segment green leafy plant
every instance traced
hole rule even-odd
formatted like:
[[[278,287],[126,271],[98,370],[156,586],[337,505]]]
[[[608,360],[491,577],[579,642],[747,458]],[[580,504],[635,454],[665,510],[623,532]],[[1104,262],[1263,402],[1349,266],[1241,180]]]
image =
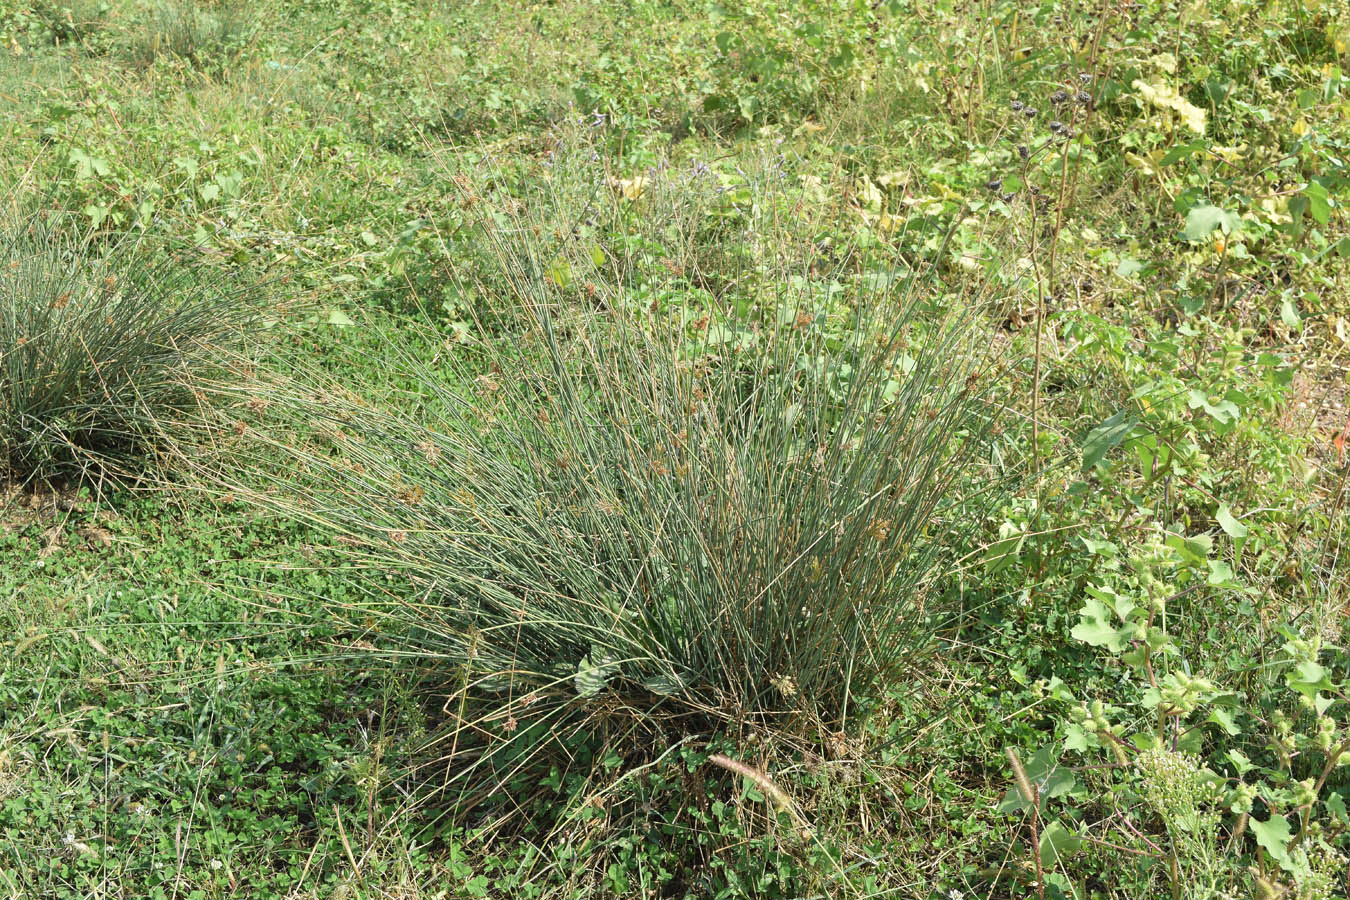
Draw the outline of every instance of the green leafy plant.
[[[872,52],[875,42],[868,35],[889,22],[890,4],[865,4],[847,0],[815,0],[786,7],[774,2],[718,7],[717,30],[714,40],[716,51],[700,109],[701,116],[750,123],[808,114],[832,91],[840,91],[859,70],[860,57]]]
[[[1068,714],[1061,722],[1063,746],[1043,748],[1030,779],[1023,774],[1003,809],[1042,815],[1058,806],[1050,827],[1065,832],[1056,848],[1123,847],[1142,860],[1154,860],[1154,874],[1173,898],[1218,898],[1249,888],[1258,896],[1338,897],[1340,873],[1344,871],[1343,836],[1349,823],[1343,793],[1350,784],[1342,773],[1350,758],[1344,711],[1346,686],[1334,676],[1345,664],[1343,651],[1285,625],[1277,629],[1284,642],[1255,678],[1246,670],[1195,673],[1175,632],[1187,596],[1197,591],[1237,589],[1226,566],[1211,559],[1212,542],[1205,536],[1164,535],[1141,546],[1111,583],[1091,584],[1071,636],[1114,655],[1133,687],[1107,699],[1075,702],[1063,685],[1055,693]],[[1086,896],[1068,878],[1051,877],[1057,896]],[[1088,826],[1085,803],[1102,827]],[[1076,772],[1069,764],[1074,757],[1085,762]],[[1043,837],[1036,850],[1048,853]]]

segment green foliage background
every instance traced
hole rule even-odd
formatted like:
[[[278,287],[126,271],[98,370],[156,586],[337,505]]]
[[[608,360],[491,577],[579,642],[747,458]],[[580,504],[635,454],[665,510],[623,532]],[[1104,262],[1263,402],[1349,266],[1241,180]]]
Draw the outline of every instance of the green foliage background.
[[[132,238],[195,256],[221,277],[261,277],[291,311],[267,345],[285,371],[321,370],[351,397],[434,419],[421,372],[474,366],[472,341],[513,333],[506,276],[482,224],[531,213],[517,240],[543,262],[556,303],[582,309],[607,296],[697,334],[719,303],[753,304],[784,284],[811,300],[818,328],[838,327],[850,298],[920,264],[940,274],[929,301],[939,311],[979,289],[998,298],[986,332],[1007,365],[1004,415],[986,461],[1011,487],[943,570],[938,653],[921,679],[885,685],[863,726],[805,737],[748,724],[684,736],[613,710],[580,728],[494,734],[520,760],[546,758],[486,797],[436,794],[446,693],[427,695],[425,672],[387,652],[359,611],[408,587],[359,576],[340,536],[250,504],[247,490],[200,486],[182,473],[154,490],[0,492],[0,897],[939,897],[1344,896],[1348,782],[1335,754],[1350,719],[1344,692],[1347,320],[1348,12],[1336,2],[1046,3],[680,2],[417,3],[398,0],[280,2],[6,1],[0,13],[0,174],[9,200],[69,213],[106,248]],[[226,447],[268,423],[267,407],[241,404],[207,446]],[[792,803],[708,761],[716,752],[757,767]],[[544,202],[576,171],[590,184],[577,205]],[[1011,747],[1034,790],[1025,797],[1004,749]]]

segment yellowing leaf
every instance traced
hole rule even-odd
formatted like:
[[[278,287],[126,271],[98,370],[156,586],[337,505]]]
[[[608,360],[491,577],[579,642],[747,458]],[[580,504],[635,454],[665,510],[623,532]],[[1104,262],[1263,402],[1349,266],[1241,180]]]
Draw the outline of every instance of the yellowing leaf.
[[[1206,112],[1183,98],[1173,86],[1165,84],[1153,84],[1137,79],[1131,85],[1146,103],[1157,108],[1175,112],[1189,129],[1198,134],[1204,134],[1206,129]]]
[[[614,186],[618,188],[621,195],[630,200],[635,200],[641,197],[646,191],[648,187],[648,179],[641,174],[630,179],[618,179],[613,182]]]
[[[1166,73],[1175,74],[1177,67],[1177,61],[1175,56],[1170,53],[1159,53],[1150,58],[1149,62]]]
[[[1159,173],[1151,160],[1132,152],[1125,152],[1125,160],[1132,166],[1138,169],[1144,174],[1148,176],[1155,176]]]
[[[561,257],[557,257],[550,264],[547,270],[547,277],[556,285],[561,288],[566,288],[571,284],[573,279],[570,265],[567,260]]]
[[[802,175],[800,178],[803,192],[807,198],[818,203],[824,203],[828,197],[823,181],[819,176],[811,175]]]
[[[1328,326],[1332,336],[1340,342],[1344,344],[1350,345],[1350,328],[1347,327],[1347,322],[1345,318],[1334,314],[1327,314],[1327,320]]]
[[[1288,199],[1284,197],[1266,197],[1259,201],[1258,206],[1266,221],[1274,225],[1282,225],[1292,223],[1292,217],[1288,212]]]
[[[898,228],[904,224],[905,219],[884,213],[877,217],[876,226],[878,231],[888,234],[895,232]]]
[[[882,205],[883,197],[879,188],[869,178],[865,176],[858,179],[855,184],[855,192],[859,205],[868,210],[879,211]]]

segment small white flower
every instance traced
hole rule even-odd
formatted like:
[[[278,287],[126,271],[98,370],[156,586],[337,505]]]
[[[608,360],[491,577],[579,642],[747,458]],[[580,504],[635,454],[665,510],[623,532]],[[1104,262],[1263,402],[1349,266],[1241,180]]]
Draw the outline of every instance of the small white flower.
[[[72,846],[75,842],[75,835],[73,831],[67,831],[63,837],[62,841],[65,846]]]

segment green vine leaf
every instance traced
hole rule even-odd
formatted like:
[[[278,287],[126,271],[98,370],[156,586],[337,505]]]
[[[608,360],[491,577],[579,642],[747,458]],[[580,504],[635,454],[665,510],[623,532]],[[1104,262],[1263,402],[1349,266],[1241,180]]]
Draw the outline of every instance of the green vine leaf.
[[[1215,205],[1201,205],[1192,208],[1187,215],[1183,236],[1189,241],[1198,241],[1206,239],[1215,229],[1220,229],[1226,234],[1238,230],[1242,224],[1239,213],[1227,211]]]
[[[1108,453],[1126,439],[1138,423],[1138,419],[1121,410],[1090,431],[1084,439],[1082,446],[1083,457],[1082,468],[1087,471],[1102,462]]]
[[[1039,845],[1042,864],[1047,867],[1055,865],[1060,858],[1074,854],[1081,848],[1083,841],[1078,834],[1069,830],[1060,821],[1056,820],[1049,823],[1042,833]]]
[[[1071,636],[1076,639],[1092,646],[1105,647],[1116,654],[1124,648],[1121,632],[1112,625],[1112,610],[1098,597],[1089,595],[1085,600],[1083,606],[1079,611],[1081,621],[1071,629]]]
[[[1293,862],[1288,850],[1288,844],[1291,834],[1291,829],[1286,817],[1273,815],[1265,823],[1250,819],[1250,828],[1258,843],[1274,860],[1287,870],[1291,869]]]
[[[1233,515],[1230,507],[1226,504],[1221,504],[1216,516],[1218,522],[1224,531],[1233,539],[1239,539],[1247,536],[1250,529]]]

